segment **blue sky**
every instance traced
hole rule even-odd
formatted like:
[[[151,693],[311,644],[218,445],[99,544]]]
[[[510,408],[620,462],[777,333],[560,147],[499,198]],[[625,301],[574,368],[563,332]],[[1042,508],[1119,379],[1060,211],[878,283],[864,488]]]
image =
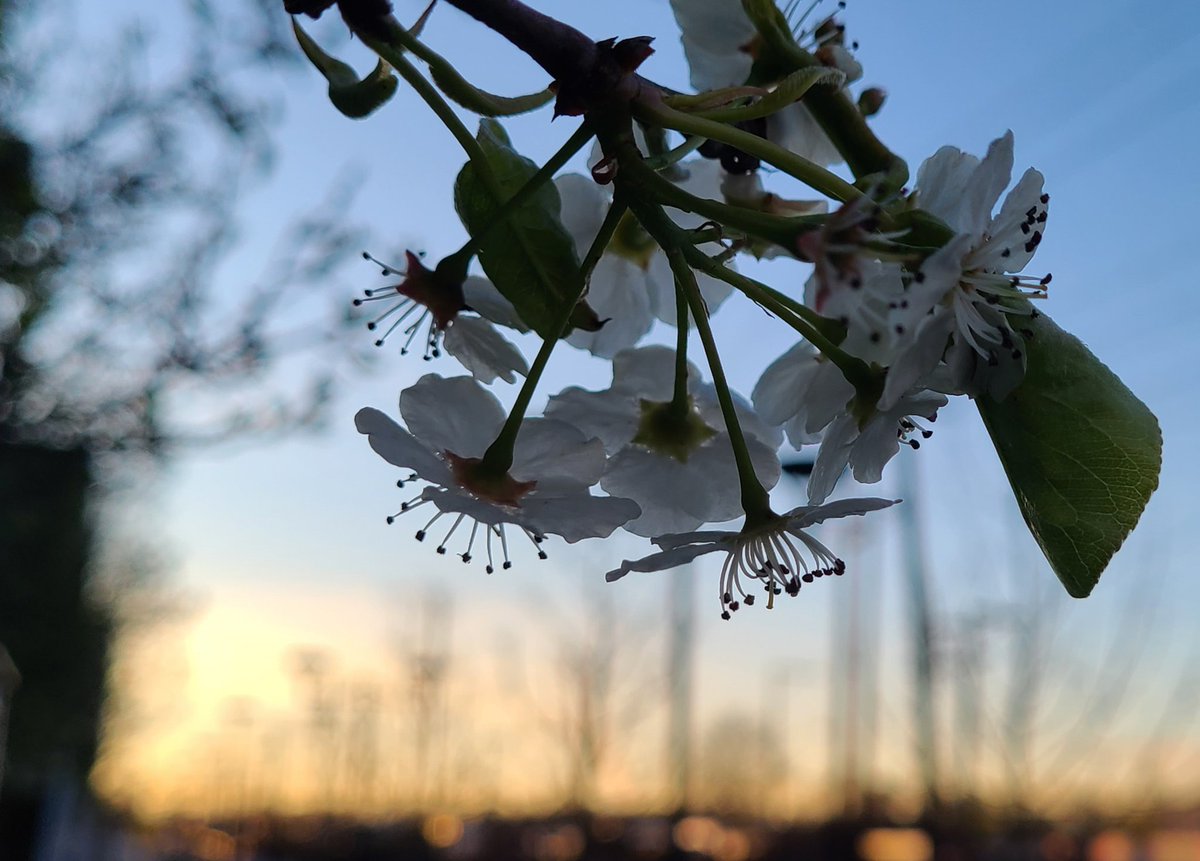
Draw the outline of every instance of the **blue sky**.
[[[1200,134],[1200,14],[1192,4],[1064,4],[852,1],[844,14],[868,83],[886,88],[889,100],[874,125],[883,140],[915,169],[922,159],[947,142],[978,154],[1007,128],[1016,134],[1016,173],[1031,165],[1045,173],[1052,200],[1047,235],[1030,270],[1055,273],[1046,312],[1085,341],[1160,416],[1166,441],[1163,482],[1139,527],[1088,601],[1058,600],[1056,583],[1019,520],[1002,472],[969,401],[944,411],[933,439],[915,456],[920,505],[938,613],[967,612],[1048,595],[1056,621],[1063,691],[1084,687],[1135,595],[1150,596],[1154,622],[1144,633],[1140,703],[1114,735],[1138,735],[1138,718],[1161,709],[1161,691],[1200,650],[1193,624],[1200,588],[1192,572],[1196,549],[1196,373],[1200,262],[1189,217],[1200,185],[1194,142]],[[222,612],[251,608],[285,636],[326,643],[364,673],[402,630],[411,629],[420,596],[431,587],[452,592],[458,613],[455,647],[470,666],[483,667],[497,643],[554,604],[571,605],[621,557],[645,548],[631,537],[572,548],[554,544],[550,562],[520,561],[515,571],[491,577],[412,541],[410,523],[385,528],[384,516],[399,507],[391,473],[354,431],[351,416],[363,404],[394,411],[398,391],[429,370],[456,372],[447,362],[433,368],[387,347],[373,371],[345,372],[327,430],[314,436],[179,455],[169,464],[153,495],[136,506],[175,563],[175,579],[198,603],[191,625]],[[366,174],[352,216],[372,227],[371,251],[388,258],[411,246],[440,258],[464,239],[449,194],[462,157],[449,135],[404,87],[389,106],[362,123],[344,119],[327,102],[316,72],[287,78],[277,171],[245,197],[241,244],[220,275],[230,296],[259,265],[284,213],[305,209],[347,168]],[[823,584],[769,613],[757,608],[721,625],[712,566],[695,567],[701,624],[698,700],[702,717],[759,707],[762,680],[786,665],[807,685],[796,711],[821,725],[833,584]],[[878,603],[886,712],[903,721],[907,700],[896,518],[884,511],[862,527],[864,552],[849,572]],[[666,0],[615,0],[596,4],[547,0],[534,4],[596,37],[655,35],[657,52],[641,70],[662,83],[686,89],[687,74]],[[544,87],[545,74],[480,26],[446,5],[435,13],[425,37],[472,81],[498,93],[520,93]],[[791,345],[790,333],[731,301],[713,320],[733,383],[747,393],[765,363]],[[607,365],[564,346],[555,356],[534,405],[567,384],[605,388]],[[551,154],[574,127],[543,112],[505,123],[519,148],[535,159]],[[610,587],[631,616],[663,619],[669,578],[647,574]],[[120,6],[145,17],[168,49],[179,36],[174,7],[128,0]],[[347,299],[378,277],[373,267],[349,261],[326,289]],[[779,262],[759,269],[778,286],[798,288],[807,273],[797,264]],[[362,56],[337,39],[339,24],[327,20],[310,28],[367,68]],[[884,735],[901,774],[908,736],[900,728]],[[821,767],[792,741],[790,755],[817,774]],[[800,502],[800,489],[783,486],[775,493],[783,506]],[[400,19],[414,19],[424,4],[397,0]],[[894,474],[864,495],[896,495]],[[842,529],[825,534],[830,542],[854,540]],[[205,659],[203,648],[191,655],[194,674]]]

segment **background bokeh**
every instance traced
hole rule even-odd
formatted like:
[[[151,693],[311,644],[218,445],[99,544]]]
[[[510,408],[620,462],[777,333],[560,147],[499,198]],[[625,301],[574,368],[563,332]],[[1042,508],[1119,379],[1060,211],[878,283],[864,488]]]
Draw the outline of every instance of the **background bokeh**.
[[[1200,183],[1194,143],[1200,131],[1200,14],[1188,5],[853,1],[843,13],[869,84],[889,92],[874,128],[913,167],[944,143],[978,153],[1007,128],[1016,134],[1016,170],[1038,166],[1052,196],[1048,232],[1031,269],[1055,273],[1045,311],[1085,341],[1159,416],[1165,437],[1163,479],[1142,521],[1088,600],[1067,599],[1027,533],[973,406],[962,398],[940,414],[934,437],[917,452],[903,450],[875,494],[905,498],[904,506],[820,533],[846,559],[849,572],[769,611],[759,606],[720,621],[713,564],[603,584],[603,572],[646,546],[633,536],[550,549],[492,576],[411,540],[417,524],[383,522],[400,504],[392,473],[354,430],[351,415],[363,404],[394,411],[398,392],[428,371],[454,372],[388,346],[369,354],[366,330],[337,328],[228,393],[180,386],[163,395],[163,422],[174,429],[205,425],[231,405],[317,377],[329,383],[322,421],[297,433],[250,434],[172,447],[156,461],[110,458],[93,520],[106,596],[129,612],[112,646],[106,724],[90,786],[133,834],[165,821],[194,823],[187,852],[252,852],[247,829],[227,824],[263,814],[424,823],[426,845],[469,854],[463,825],[485,815],[541,818],[572,810],[639,821],[689,810],[743,822],[819,824],[835,817],[906,827],[928,811],[930,774],[944,809],[984,831],[1010,822],[1099,823],[1129,830],[1071,845],[1095,858],[1123,858],[1155,833],[1197,834],[1200,764],[1195,498],[1197,262],[1190,218]],[[331,215],[382,260],[413,248],[439,260],[463,241],[449,190],[463,159],[451,137],[405,87],[380,113],[355,123],[333,110],[315,71],[272,58],[231,69],[227,84],[264,112],[271,164],[239,185],[219,258],[201,261],[215,320],[274,278],[280,234],[298,212]],[[148,81],[171,77],[204,35],[179,5],[136,1],[101,3],[27,2],[7,39],[50,58],[36,69],[38,92],[4,121],[36,138],[70,130],[73,116],[132,22],[142,31],[135,73]],[[654,80],[686,90],[687,70],[666,0],[535,3],[596,38],[653,34],[657,51],[640,70]],[[506,95],[542,88],[544,72],[448,5],[435,9],[424,36],[472,81]],[[764,365],[790,346],[790,332],[749,303],[729,302],[713,320],[734,387],[748,393]],[[380,277],[353,249],[273,308],[265,325],[276,335],[345,310],[351,297]],[[608,366],[566,346],[553,359],[534,407],[565,385],[606,388]],[[536,160],[552,154],[575,126],[544,111],[505,122],[518,148]],[[142,278],[173,260],[173,222],[145,231],[155,242],[110,258],[110,278]],[[926,690],[914,678],[913,577],[925,582],[933,674]],[[332,14],[309,28],[331,50],[367,69],[368,59]],[[694,819],[675,847],[719,857],[716,819]],[[745,265],[781,289],[799,289],[808,271],[794,260]],[[873,857],[926,857],[921,839],[897,830],[890,844]],[[541,857],[576,857],[574,832],[547,832]],[[214,8],[217,59],[242,34]],[[803,481],[786,475],[774,494],[785,507],[803,501]],[[198,132],[179,156],[202,164],[216,146]],[[396,0],[400,20],[416,19],[422,4]],[[1152,857],[1200,858],[1196,836],[1179,854]],[[731,858],[766,852],[750,838]]]

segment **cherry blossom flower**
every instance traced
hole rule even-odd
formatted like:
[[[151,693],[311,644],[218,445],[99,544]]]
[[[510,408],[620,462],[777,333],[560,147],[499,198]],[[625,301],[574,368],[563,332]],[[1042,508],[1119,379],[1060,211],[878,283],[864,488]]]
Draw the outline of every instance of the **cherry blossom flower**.
[[[476,378],[489,385],[499,377],[510,383],[529,371],[523,355],[495,329],[493,321],[521,331],[528,331],[511,304],[484,278],[469,276],[462,284],[452,281],[425,267],[417,255],[406,251],[407,266],[403,272],[379,262],[366,253],[364,257],[379,264],[385,277],[403,274],[404,278],[400,283],[364,291],[366,297],[354,300],[356,306],[379,302],[390,303],[386,309],[367,323],[370,331],[383,330],[374,343],[380,347],[398,329],[407,336],[400,353],[406,355],[414,340],[421,334],[425,360],[439,357],[442,349],[455,358]]]
[[[619,351],[634,345],[650,330],[655,318],[674,326],[676,322],[675,283],[666,255],[630,213],[626,213],[606,250],[591,275],[587,297],[589,304],[605,323],[597,332],[573,331],[565,340],[602,358],[611,358]],[[562,202],[561,221],[575,241],[580,258],[586,254],[599,230],[612,200],[610,190],[584,175],[566,174],[554,180]],[[721,200],[719,166],[704,160],[693,160],[679,165],[685,173],[676,184],[697,196]],[[697,281],[708,308],[713,312],[733,291],[727,283],[704,273],[696,273]],[[704,218],[668,207],[667,214],[684,229],[700,227]],[[712,242],[697,246],[711,255],[724,249]],[[598,152],[593,154],[594,161],[601,157]]]
[[[1006,197],[997,215],[991,215],[1001,192],[1009,185],[1013,161],[1013,137],[1011,131],[993,142],[982,160],[947,145],[920,166],[915,194],[917,205],[948,223],[957,236],[927,259],[911,280],[906,308],[895,316],[895,324],[912,331],[907,344],[891,366],[880,406],[887,408],[928,374],[944,357],[952,374],[956,391],[971,394],[986,391],[994,397],[1004,397],[1024,376],[1023,328],[1012,321],[1036,314],[1027,299],[1044,297],[1051,277],[1016,275],[1027,265],[1041,241],[1047,217],[1049,196],[1043,192],[1043,174],[1030,167]]]
[[[681,39],[690,69],[692,86],[699,91],[741,86],[749,79],[758,50],[758,33],[738,0],[671,0],[671,6],[681,30]],[[768,140],[818,164],[829,165],[840,163],[843,158],[808,110],[799,100],[767,118],[765,135]],[[849,83],[861,77],[862,68],[843,44],[843,29],[827,17],[809,34],[801,34],[801,39],[813,52],[821,63],[843,71]]]
[[[610,388],[596,393],[572,386],[550,399],[545,415],[564,421],[601,440],[610,458],[600,485],[607,493],[635,500],[642,509],[642,516],[625,524],[625,530],[647,537],[665,532],[690,530],[704,523],[728,521],[742,514],[738,474],[729,437],[714,388],[701,382],[699,373],[690,363],[688,389],[691,405],[682,425],[668,410],[673,395],[675,352],[667,347],[653,346],[622,351],[613,358],[613,381]],[[756,474],[767,489],[774,486],[782,472],[777,455],[780,433],[760,420],[744,402],[737,403],[737,412]]]
[[[874,409],[866,419],[859,417],[854,410],[844,411],[824,430],[808,486],[809,503],[816,505],[827,499],[848,464],[857,482],[874,483],[881,480],[884,466],[898,451],[901,443],[915,449],[920,447],[920,439],[928,439],[933,434],[926,424],[935,422],[937,411],[948,402],[947,396],[935,391],[915,389],[900,398],[888,409]]]
[[[722,617],[727,619],[743,604],[749,606],[755,602],[754,587],[744,581],[756,581],[765,593],[769,608],[779,594],[797,595],[804,584],[824,576],[841,576],[845,570],[844,562],[805,530],[826,520],[865,513],[889,507],[899,501],[874,498],[840,500],[822,505],[801,506],[758,525],[744,527],[739,531],[704,531],[665,535],[652,539],[660,551],[638,560],[623,562],[620,567],[607,573],[606,578],[610,583],[633,571],[646,572],[666,570],[686,564],[705,554],[723,552],[727,554],[720,577],[719,596]]]
[[[483,471],[480,460],[505,423],[505,413],[498,400],[477,381],[468,377],[445,378],[430,373],[400,394],[400,412],[407,429],[377,409],[363,408],[355,415],[356,428],[368,437],[371,447],[389,463],[412,471],[397,483],[401,488],[411,481],[423,481],[429,485],[401,505],[400,514],[427,507],[434,512],[415,534],[422,541],[442,518],[450,518],[450,526],[437,545],[437,552],[444,555],[451,539],[469,521],[465,550],[458,554],[465,563],[471,561],[478,539],[487,558],[487,573],[494,571],[498,551],[502,569],[511,567],[508,542],[509,532],[531,541],[541,559],[546,557],[540,546],[546,535],[559,535],[570,543],[592,537],[605,537],[640,513],[637,504],[627,499],[592,496],[588,489],[600,479],[606,461],[603,444],[562,421],[535,418],[524,421],[516,440],[511,468],[502,476]]]
[[[795,447],[818,442],[823,429],[844,412],[855,391],[837,366],[825,358],[808,342],[801,341],[769,366],[761,376],[752,393],[753,404],[761,419],[770,424],[783,427],[789,441]]]

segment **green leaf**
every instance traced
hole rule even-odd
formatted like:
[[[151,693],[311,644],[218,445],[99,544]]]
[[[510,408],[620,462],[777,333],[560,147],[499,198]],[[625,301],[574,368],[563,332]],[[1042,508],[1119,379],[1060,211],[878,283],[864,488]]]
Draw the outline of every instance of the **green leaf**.
[[[454,192],[455,206],[463,223],[472,236],[481,237],[479,261],[496,288],[512,303],[523,320],[544,338],[556,338],[563,309],[576,302],[584,286],[574,242],[560,221],[561,202],[556,187],[548,181],[502,223],[491,224],[502,203],[475,164],[468,162],[457,176]],[[534,163],[516,152],[498,121],[483,119],[477,136],[504,201],[512,197],[538,169]],[[572,326],[596,332],[603,323],[585,303],[579,302],[571,320]]]
[[[345,116],[356,119],[364,118],[389,100],[398,89],[398,81],[392,73],[391,65],[380,59],[373,71],[361,81],[352,67],[325,53],[315,41],[314,42],[293,18],[293,30],[304,53],[328,82],[328,93],[331,103]]]
[[[1153,413],[1102,363],[1078,339],[1060,329],[1044,314],[1029,322],[1034,335],[1025,341],[1029,367],[1021,384],[1001,402],[982,396],[976,402],[998,453],[1028,527],[1069,594],[1080,599],[1089,595],[1111,558],[1134,527],[1158,483],[1162,445],[1161,431]]]

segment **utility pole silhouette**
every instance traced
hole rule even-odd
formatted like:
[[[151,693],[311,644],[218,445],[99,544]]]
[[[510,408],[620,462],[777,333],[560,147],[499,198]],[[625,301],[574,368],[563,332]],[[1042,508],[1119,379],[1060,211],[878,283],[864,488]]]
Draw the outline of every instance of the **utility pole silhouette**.
[[[695,574],[690,565],[672,570],[668,579],[670,619],[667,672],[668,688],[668,720],[667,724],[668,782],[672,810],[678,815],[684,815],[691,807],[690,786],[691,782],[693,722],[693,685],[695,642]]]
[[[935,701],[935,664],[933,648],[934,627],[928,592],[927,567],[921,535],[920,510],[915,463],[913,457],[897,457],[901,496],[905,503],[897,507],[901,526],[903,565],[908,598],[910,638],[913,666],[913,714],[916,743],[916,756],[921,777],[923,808],[926,815],[935,815],[940,806]]]
[[[379,735],[380,697],[377,685],[365,682],[356,685],[351,693],[349,718],[346,733],[346,777],[356,810],[363,812],[373,812],[376,801],[376,784],[379,753],[378,741]]]
[[[317,781],[316,795],[324,813],[331,813],[335,797],[335,788],[337,767],[335,745],[335,712],[329,685],[332,663],[329,655],[324,650],[314,647],[297,647],[292,654],[292,670],[306,699],[314,776]]]
[[[423,602],[416,643],[409,641],[404,648],[408,673],[414,724],[414,761],[412,794],[414,810],[425,811],[432,804],[443,803],[445,754],[444,748],[437,776],[431,775],[432,749],[434,745],[445,740],[444,725],[444,688],[450,665],[450,647],[453,610],[449,598],[444,593],[428,592]]]

